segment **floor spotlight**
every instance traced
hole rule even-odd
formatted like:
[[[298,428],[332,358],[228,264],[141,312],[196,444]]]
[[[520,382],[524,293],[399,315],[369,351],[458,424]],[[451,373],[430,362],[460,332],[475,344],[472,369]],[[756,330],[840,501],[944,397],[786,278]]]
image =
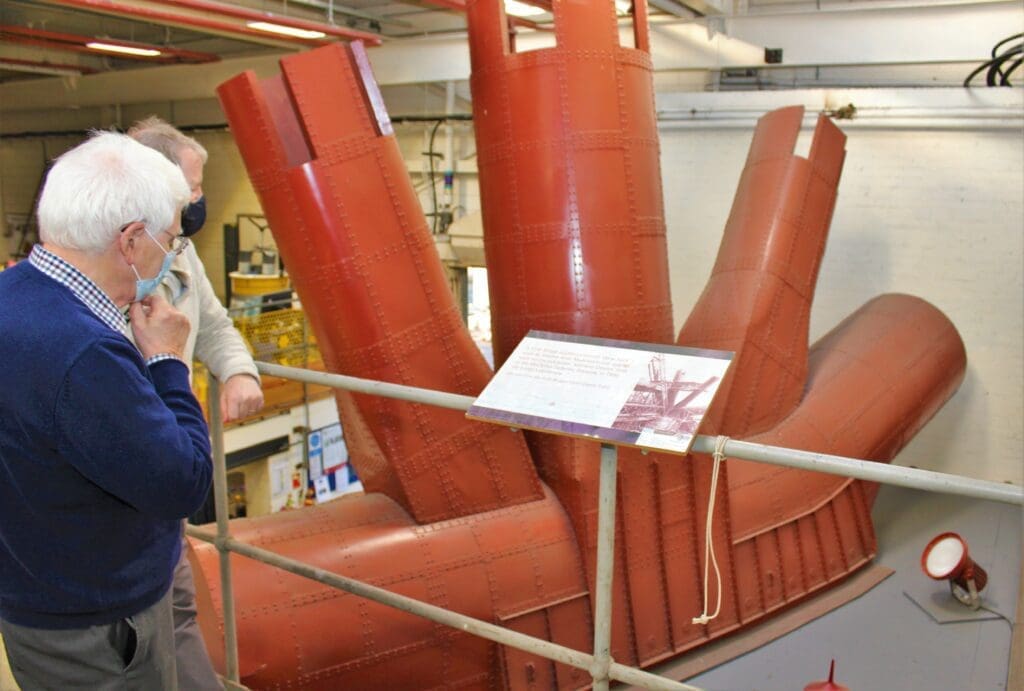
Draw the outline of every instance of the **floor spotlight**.
[[[922,553],[921,564],[923,571],[931,578],[937,580],[948,580],[952,594],[962,603],[976,610],[980,605],[979,593],[987,585],[987,572],[970,558],[967,544],[959,534],[947,532],[937,536],[930,541]]]

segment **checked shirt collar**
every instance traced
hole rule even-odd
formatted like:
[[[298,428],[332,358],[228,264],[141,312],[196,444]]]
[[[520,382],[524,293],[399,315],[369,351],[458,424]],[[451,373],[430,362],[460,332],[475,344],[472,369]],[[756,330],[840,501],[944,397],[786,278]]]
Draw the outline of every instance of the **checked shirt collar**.
[[[124,316],[109,297],[90,279],[73,266],[61,258],[37,244],[33,248],[29,257],[29,263],[45,275],[67,288],[94,314],[105,324],[119,334],[126,335],[126,321]]]

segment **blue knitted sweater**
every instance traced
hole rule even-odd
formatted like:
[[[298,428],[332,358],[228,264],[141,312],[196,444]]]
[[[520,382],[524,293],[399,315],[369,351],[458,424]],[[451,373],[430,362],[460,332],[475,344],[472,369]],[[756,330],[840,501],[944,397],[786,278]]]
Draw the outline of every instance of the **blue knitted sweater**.
[[[188,368],[179,360],[164,360],[147,367],[133,344],[105,324],[63,286],[26,262],[0,273],[0,536],[0,618],[24,626],[52,629],[78,628],[107,623],[138,613],[158,601],[168,590],[181,547],[181,519],[201,505],[208,491],[212,472],[208,431],[199,406],[190,389]]]

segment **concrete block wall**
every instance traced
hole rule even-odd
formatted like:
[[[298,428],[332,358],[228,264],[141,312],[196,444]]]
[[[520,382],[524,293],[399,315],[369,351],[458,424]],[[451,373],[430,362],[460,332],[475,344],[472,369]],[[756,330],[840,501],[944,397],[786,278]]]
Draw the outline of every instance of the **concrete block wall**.
[[[943,310],[959,329],[968,353],[968,372],[961,390],[895,461],[899,464],[1019,484],[1024,480],[1022,437],[1024,398],[1024,188],[1021,132],[1007,129],[906,130],[849,127],[846,163],[812,313],[811,340],[817,339],[867,300],[883,292],[905,292],[924,298]],[[721,128],[664,128],[660,134],[674,312],[677,328],[698,298],[713,262],[753,131],[725,126]],[[797,152],[807,155],[810,131],[803,134]]]

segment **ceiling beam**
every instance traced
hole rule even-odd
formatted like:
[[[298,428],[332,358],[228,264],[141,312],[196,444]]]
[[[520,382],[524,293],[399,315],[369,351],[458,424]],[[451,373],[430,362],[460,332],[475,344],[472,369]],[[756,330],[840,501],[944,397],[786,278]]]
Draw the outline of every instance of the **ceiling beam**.
[[[466,0],[423,0],[425,4],[432,5],[465,13],[466,11]],[[547,30],[546,27],[526,18],[513,16],[508,16],[507,20],[514,25],[537,30]],[[530,0],[528,4],[544,8],[545,6],[545,0]],[[547,10],[550,11],[550,2],[546,2]]]
[[[46,4],[67,7],[120,18],[130,18],[161,26],[172,26],[217,36],[250,42],[271,47],[293,50],[298,46],[313,47],[329,44],[330,40],[280,36],[248,27],[245,23],[226,16],[222,18],[211,17],[210,12],[196,9],[169,11],[152,2],[116,2],[112,0],[38,0]],[[374,37],[375,43],[380,41]]]
[[[117,58],[150,62],[180,62],[197,63],[214,62],[220,59],[216,54],[180,49],[172,47],[104,37],[85,36],[10,25],[0,25],[0,40],[46,48],[53,50],[85,53],[95,55],[112,56],[110,52],[90,47],[88,44],[96,42],[129,48],[160,51],[160,55],[150,56],[123,54],[116,54]]]
[[[0,57],[0,70],[5,70],[53,76],[79,76],[83,74],[91,74],[97,71],[93,68],[82,65],[55,63],[47,61],[26,60],[16,58]]]
[[[350,7],[322,0],[290,0],[291,4],[314,8],[324,12],[329,21],[333,21],[332,15],[338,15],[381,25],[389,25],[407,29],[415,26],[410,22],[389,17],[356,10]]]
[[[370,46],[381,44],[381,37],[376,34],[322,22],[316,22],[268,12],[257,11],[242,7],[209,0],[153,0],[155,4],[182,8],[245,20],[245,21],[268,22],[294,28],[321,32],[329,36],[349,41],[359,40]]]
[[[225,38],[240,40],[280,49],[295,50],[296,43],[311,46],[326,45],[325,41],[312,41],[295,39],[287,40],[283,37],[274,38],[264,32],[256,31],[238,23],[187,15],[182,13],[167,12],[136,4],[130,5],[109,0],[38,0],[44,4],[60,6],[113,17],[133,19],[159,26],[168,26],[187,29]]]
[[[215,90],[219,84],[251,68],[261,78],[275,75],[280,71],[279,61],[283,54],[265,56],[237,58],[199,65],[173,65],[102,72],[69,80],[42,79],[13,81],[0,84],[0,112],[22,110],[47,110],[147,103],[162,103],[200,99],[215,99]],[[11,99],[25,98],[20,104]]]
[[[705,13],[693,8],[691,4],[704,4],[702,0],[689,0],[685,2],[674,0],[647,0],[650,6],[674,16],[684,18],[691,18],[695,14],[702,17]]]

